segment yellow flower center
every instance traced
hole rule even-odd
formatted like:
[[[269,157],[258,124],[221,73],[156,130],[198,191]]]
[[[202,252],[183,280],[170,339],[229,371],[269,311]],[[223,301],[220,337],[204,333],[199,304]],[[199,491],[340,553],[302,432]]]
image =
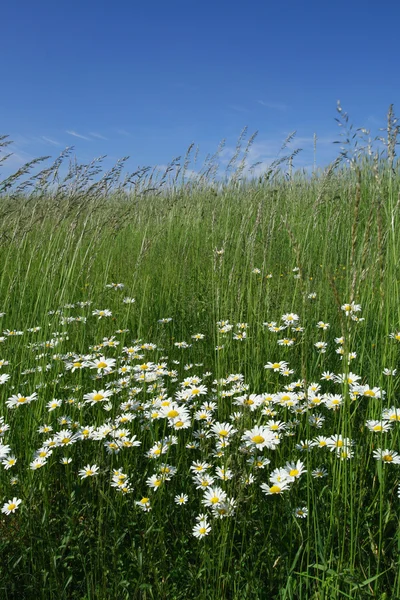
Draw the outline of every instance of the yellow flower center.
[[[210,502],[213,504],[217,504],[219,502],[219,498],[215,496],[214,497],[210,499]]]
[[[256,444],[260,444],[264,442],[265,440],[266,439],[262,436],[260,435],[256,435],[251,438],[251,441]]]
[[[228,436],[228,431],[223,429],[223,430],[220,431],[219,434],[220,437],[224,437]]]
[[[107,367],[107,363],[103,361],[99,361],[101,362],[98,362],[97,367],[98,369],[105,368]]]
[[[16,504],[14,503],[12,503],[8,505],[8,510],[11,511],[15,509],[16,508]]]
[[[181,421],[177,421],[175,424],[175,427],[182,427],[184,424],[184,422],[180,420]]]
[[[280,368],[280,364],[278,363],[273,363],[272,367],[273,369],[277,369]]]
[[[140,500],[141,504],[147,504],[149,502],[149,498],[145,497]]]
[[[378,425],[380,424],[373,426],[373,431],[382,431],[383,428],[382,425]]]
[[[74,368],[80,368],[82,365],[82,363],[80,362],[74,362],[73,365]]]
[[[369,389],[370,390],[366,390],[364,393],[365,396],[369,396],[374,397],[376,395],[374,391]]]
[[[294,477],[299,474],[299,473],[298,469],[292,469],[289,473],[290,476]]]
[[[61,442],[62,444],[66,444],[70,442],[70,438],[68,437],[66,437],[62,439]]]
[[[281,487],[277,485],[272,485],[274,486],[270,487],[270,493],[272,494],[276,494],[281,492]]]
[[[383,461],[387,462],[391,462],[393,461],[393,457],[392,456],[388,454],[389,455],[384,455],[382,459]]]
[[[93,395],[93,401],[95,401],[96,402],[104,399],[104,396],[102,394],[98,393]]]
[[[206,529],[205,527],[201,527],[199,530],[199,532],[202,536],[203,535],[206,533]]]
[[[25,397],[20,397],[19,399],[18,397],[18,402],[21,403],[25,403],[27,400],[27,398]]]
[[[173,409],[174,410],[170,410],[167,414],[167,417],[172,418],[176,417],[180,414],[179,413],[177,410]]]

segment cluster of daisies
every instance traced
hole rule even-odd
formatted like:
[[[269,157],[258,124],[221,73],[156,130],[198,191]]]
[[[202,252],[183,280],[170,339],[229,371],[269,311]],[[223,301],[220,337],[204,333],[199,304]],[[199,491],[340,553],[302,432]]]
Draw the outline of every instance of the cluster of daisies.
[[[265,496],[277,496],[289,492],[306,474],[315,479],[326,478],[332,460],[352,460],[355,452],[355,442],[346,432],[323,435],[319,432],[332,422],[331,417],[348,402],[385,398],[385,390],[370,385],[344,367],[339,373],[323,371],[319,381],[309,383],[292,377],[295,373],[287,361],[273,360],[261,365],[273,378],[273,391],[251,391],[242,373],[233,373],[222,379],[213,379],[210,370],[198,375],[187,372],[204,367],[201,363],[192,364],[183,360],[172,360],[154,343],[135,340],[125,343],[130,331],[119,329],[87,349],[86,353],[64,350],[69,342],[68,330],[55,332],[49,340],[28,342],[34,365],[21,372],[27,379],[15,390],[10,373],[0,373],[0,385],[4,385],[6,416],[0,416],[0,460],[4,470],[22,474],[28,470],[50,469],[55,461],[73,470],[76,458],[82,451],[74,452],[77,446],[101,445],[105,451],[89,454],[103,457],[101,464],[77,464],[76,473],[80,481],[107,477],[111,489],[123,496],[133,496],[133,504],[139,511],[150,512],[158,490],[171,488],[177,508],[191,503],[199,513],[194,522],[192,534],[201,539],[209,534],[214,520],[234,517],[250,486],[257,486]],[[44,419],[36,429],[35,439],[40,440],[28,464],[20,464],[11,447],[13,436],[6,417],[11,416],[13,424],[18,422],[20,411],[29,411],[28,405],[35,405],[35,414]],[[97,321],[111,319],[112,311],[106,308],[96,309],[87,301],[66,305],[48,314],[60,325],[66,326],[78,321],[96,328]],[[293,346],[304,329],[297,314],[285,313],[280,320],[263,323],[268,332],[278,335],[277,348]],[[374,435],[388,433],[400,420],[400,409],[393,406],[382,409],[379,419],[365,421],[365,428]],[[218,335],[245,341],[248,324],[220,321],[216,324]],[[275,449],[287,438],[294,436],[299,440],[294,445],[297,456],[281,465],[277,464]],[[0,360],[0,370],[12,365],[12,337],[26,334],[21,331],[3,330],[4,354],[9,350],[9,357]],[[384,463],[400,464],[400,456],[394,449],[377,447],[373,453],[374,458]],[[335,338],[339,357],[349,364],[356,356],[342,338]],[[132,463],[131,451],[139,454],[145,467],[142,478],[136,471],[134,483],[128,466]],[[348,319],[361,324],[361,306],[352,303],[341,306]],[[205,340],[204,333],[193,333],[188,341],[173,342],[175,347],[183,351]],[[15,497],[4,504],[2,512],[7,515],[15,512],[23,501]],[[299,430],[304,423],[316,434],[306,439],[299,439]],[[307,518],[308,507],[292,507],[296,518]],[[33,388],[30,376],[41,372],[40,383]],[[69,313],[86,307],[90,314],[73,316]],[[320,321],[314,326],[326,332],[331,324]],[[9,481],[12,486],[22,485],[18,476],[13,475]],[[386,376],[396,377],[396,370],[388,367],[383,371]],[[316,458],[312,468],[310,455],[304,460],[301,455],[312,451]],[[122,291],[123,284],[111,283],[107,288]],[[190,458],[187,462],[179,459],[183,447]],[[168,317],[157,321],[162,327],[172,320]],[[41,331],[39,326],[25,331],[36,335]],[[395,332],[389,335],[395,341],[400,341],[400,334]],[[315,347],[325,353],[325,340]],[[185,490],[177,490],[177,481],[185,483]],[[124,304],[134,304],[134,298],[123,298]]]

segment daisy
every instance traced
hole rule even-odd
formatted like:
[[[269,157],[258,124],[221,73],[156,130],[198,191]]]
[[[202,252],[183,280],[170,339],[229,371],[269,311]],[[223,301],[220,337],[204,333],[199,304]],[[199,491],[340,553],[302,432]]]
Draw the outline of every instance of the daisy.
[[[400,464],[400,455],[396,452],[392,450],[384,449],[386,450],[378,449],[373,452],[373,455],[376,460],[380,460],[387,463],[398,464]]]
[[[299,507],[294,510],[294,513],[293,513],[296,518],[306,518],[308,515],[308,511],[307,507]]]
[[[135,501],[135,503],[139,508],[145,512],[147,512],[151,511],[151,507],[150,500],[148,497],[143,497],[141,500],[137,501]]]
[[[176,495],[174,498],[175,503],[179,505],[182,505],[187,503],[188,499],[188,495],[184,494],[179,494],[181,495]]]
[[[211,529],[211,528],[208,522],[204,520],[195,525],[192,532],[194,536],[200,539],[204,537],[210,533]]]
[[[237,432],[237,430],[233,428],[233,425],[225,422],[224,423],[216,422],[216,423],[212,425],[211,430],[215,435],[215,436],[223,439],[227,439],[232,435]]]
[[[288,477],[289,481],[293,481],[296,479],[300,478],[301,475],[306,472],[306,470],[304,464],[299,460],[295,463],[289,463],[291,462],[286,463],[285,467],[284,467],[288,475]]]
[[[394,332],[389,334],[389,338],[394,339],[396,341],[400,342],[400,331],[396,332]]]
[[[100,319],[104,317],[110,317],[112,316],[112,312],[108,309],[100,310],[101,309],[97,309],[91,312],[93,316],[98,316],[99,320]]]
[[[89,464],[82,469],[78,472],[78,474],[81,478],[82,479],[98,475],[99,468],[97,465],[93,464],[92,466]]]
[[[269,427],[263,426],[256,426],[250,430],[246,430],[243,434],[242,439],[245,443],[247,447],[254,449],[260,450],[266,447],[272,449],[274,449],[277,444],[279,444],[279,439],[276,439],[275,435]]]
[[[265,364],[264,367],[266,369],[270,369],[276,372],[280,371],[281,369],[285,369],[288,365],[288,363],[284,361],[279,361],[281,362],[277,362],[271,363],[273,362],[267,362],[266,366]]]
[[[323,478],[327,476],[328,474],[327,470],[325,468],[321,467],[317,468],[312,471],[312,477],[315,478]]]
[[[3,505],[1,512],[7,515],[11,514],[9,513],[14,513],[18,508],[22,501],[21,499],[17,499],[15,496],[12,500],[10,500]]]
[[[103,389],[98,391],[94,390],[90,393],[85,394],[83,397],[84,401],[85,399],[85,404],[89,404],[93,406],[101,402],[105,401],[114,394],[111,390],[105,390]]]
[[[392,422],[381,420],[383,421],[373,420],[368,420],[370,421],[366,421],[366,425],[369,430],[373,432],[377,432],[380,433],[386,432],[390,430],[392,426]]]
[[[9,398],[6,402],[7,407],[10,408],[15,408],[24,404],[28,404],[33,401],[37,399],[37,394],[36,392],[28,396],[23,396],[20,394],[14,395]]]
[[[264,483],[260,486],[263,491],[266,495],[278,495],[282,493],[286,490],[289,489],[289,485],[287,481],[279,484],[274,483],[272,486],[270,486]]]
[[[383,373],[384,375],[389,376],[395,376],[397,373],[397,369],[394,369],[384,368]]]
[[[3,464],[5,470],[7,470],[14,466],[16,464],[17,460],[15,456],[8,456],[7,458],[2,461],[2,466]]]
[[[212,507],[226,500],[227,496],[225,492],[218,486],[213,486],[215,487],[210,487],[205,491],[204,496],[202,502],[205,506]]]
[[[94,369],[97,369],[98,374],[99,373],[106,373],[104,374],[110,373],[114,366],[115,366],[116,360],[111,358],[106,358],[102,355],[100,358],[89,363],[89,366]]]

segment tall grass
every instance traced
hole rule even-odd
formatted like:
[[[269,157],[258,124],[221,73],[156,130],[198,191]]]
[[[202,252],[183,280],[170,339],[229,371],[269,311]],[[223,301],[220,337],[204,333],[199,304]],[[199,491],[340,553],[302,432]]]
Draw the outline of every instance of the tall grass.
[[[400,181],[396,150],[397,123],[391,107],[381,152],[364,140],[365,131],[354,132],[339,105],[338,119],[345,134],[339,159],[322,171],[293,172],[293,152],[278,160],[262,177],[246,179],[246,159],[253,137],[243,149],[244,131],[224,178],[218,174],[218,154],[208,158],[197,178],[186,176],[193,148],[182,159],[176,158],[162,174],[148,167],[124,176],[125,158],[103,175],[100,160],[84,166],[72,161],[68,149],[50,166],[34,172],[42,160],[26,165],[0,184],[0,306],[3,330],[23,331],[23,335],[4,334],[0,358],[10,362],[1,369],[11,376],[2,386],[1,414],[9,427],[2,438],[18,459],[15,467],[0,470],[0,488],[4,503],[15,496],[23,500],[17,511],[0,519],[0,598],[121,598],[288,599],[400,598],[399,466],[374,459],[374,449],[399,450],[398,422],[388,432],[373,433],[365,421],[382,419],[382,410],[398,405],[399,377],[383,375],[384,368],[399,369],[399,343],[388,334],[400,331],[399,273]],[[178,440],[161,459],[177,468],[177,474],[154,492],[145,482],[158,468],[146,454],[153,444],[174,432],[166,419],[152,420],[149,410],[161,391],[172,398],[184,378],[196,374],[208,388],[204,399],[217,404],[206,430],[240,412],[234,424],[238,432],[220,457],[215,456],[215,437],[206,437],[193,449],[186,448],[201,425],[193,419],[189,428],[176,433]],[[296,379],[304,392],[298,413],[275,403],[276,418],[287,424],[277,449],[258,452],[272,462],[262,470],[250,466],[240,435],[270,418],[262,412],[268,400],[255,413],[233,403],[240,394],[277,394]],[[102,441],[84,440],[55,451],[41,469],[28,468],[47,436],[37,430],[46,423],[56,432],[68,426],[74,432],[118,419],[132,387],[140,389],[128,428],[142,446],[108,455]],[[68,370],[65,365],[79,355],[114,357],[123,366],[121,348],[151,342],[158,346],[154,351],[145,347],[131,364],[166,362],[174,376],[163,374],[156,387],[131,380],[127,389],[115,383],[122,375],[113,373],[93,381],[94,369]],[[207,512],[189,474],[192,461],[204,461],[233,470],[233,479],[218,483],[236,502],[234,515],[224,519],[209,518],[212,531],[201,540],[191,534],[199,512]],[[300,459],[307,471],[283,493],[267,497],[260,486],[274,469]],[[301,442],[338,434],[354,442],[352,459],[344,460],[324,448],[301,449]],[[387,391],[381,398],[354,395],[350,385],[320,381],[324,371],[359,375],[361,383]],[[306,392],[314,381],[343,399],[339,410],[311,406]],[[284,330],[278,336],[265,325],[291,312],[298,314],[305,331]],[[108,410],[83,403],[83,395],[108,385],[115,390]],[[113,468],[128,474],[134,490],[125,496],[110,486]],[[216,322],[246,323],[246,340],[237,340]],[[6,401],[14,394],[30,395],[37,390],[38,399],[26,406],[7,408]],[[264,368],[267,362],[287,361],[295,373],[288,378]],[[353,302],[362,306],[360,323],[347,317],[341,306]],[[223,382],[230,374],[242,374],[247,387],[226,393],[235,384]],[[89,463],[99,465],[100,475],[81,479],[77,472]],[[46,404],[55,398],[63,400],[62,408],[49,412]],[[317,412],[326,417],[321,430],[309,418]],[[152,510],[146,513],[135,503],[149,496]],[[114,334],[121,343],[116,348],[100,345]],[[296,340],[292,347],[279,346],[276,340],[288,336]],[[328,477],[315,479],[311,472],[323,464]],[[185,492],[190,501],[178,507],[173,496]],[[113,317],[98,319],[91,311],[109,309]],[[343,358],[335,352],[337,337],[344,337]],[[298,520],[292,511],[307,506],[308,517]],[[124,282],[124,290],[106,288],[112,282]],[[326,352],[318,352],[315,342],[326,341]],[[183,340],[192,345],[182,350],[174,344]],[[73,458],[69,465],[59,464],[63,455]],[[330,323],[326,331],[316,328],[319,321]],[[87,322],[66,319],[81,314]],[[133,304],[123,303],[125,295],[136,299]],[[190,336],[204,334],[198,342]],[[358,356],[348,363],[351,351]]]

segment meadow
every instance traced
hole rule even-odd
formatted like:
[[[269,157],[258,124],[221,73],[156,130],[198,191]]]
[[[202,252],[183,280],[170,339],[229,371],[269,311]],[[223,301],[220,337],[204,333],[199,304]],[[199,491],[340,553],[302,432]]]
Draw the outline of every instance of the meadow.
[[[312,172],[292,169],[296,152],[287,150],[262,174],[252,177],[244,162],[253,139],[239,139],[237,152],[221,176],[217,153],[207,158],[197,177],[187,175],[195,148],[160,172],[145,167],[125,176],[123,159],[105,174],[99,160],[87,165],[76,164],[67,149],[50,167],[38,159],[0,182],[0,394],[0,598],[97,600],[126,599],[283,600],[400,599],[400,414],[399,395],[400,305],[399,299],[400,166],[395,155],[397,126],[392,110],[380,146],[364,144],[365,132],[352,130],[346,114],[338,113],[344,136],[337,162]],[[0,142],[4,163],[12,147],[5,135]]]

